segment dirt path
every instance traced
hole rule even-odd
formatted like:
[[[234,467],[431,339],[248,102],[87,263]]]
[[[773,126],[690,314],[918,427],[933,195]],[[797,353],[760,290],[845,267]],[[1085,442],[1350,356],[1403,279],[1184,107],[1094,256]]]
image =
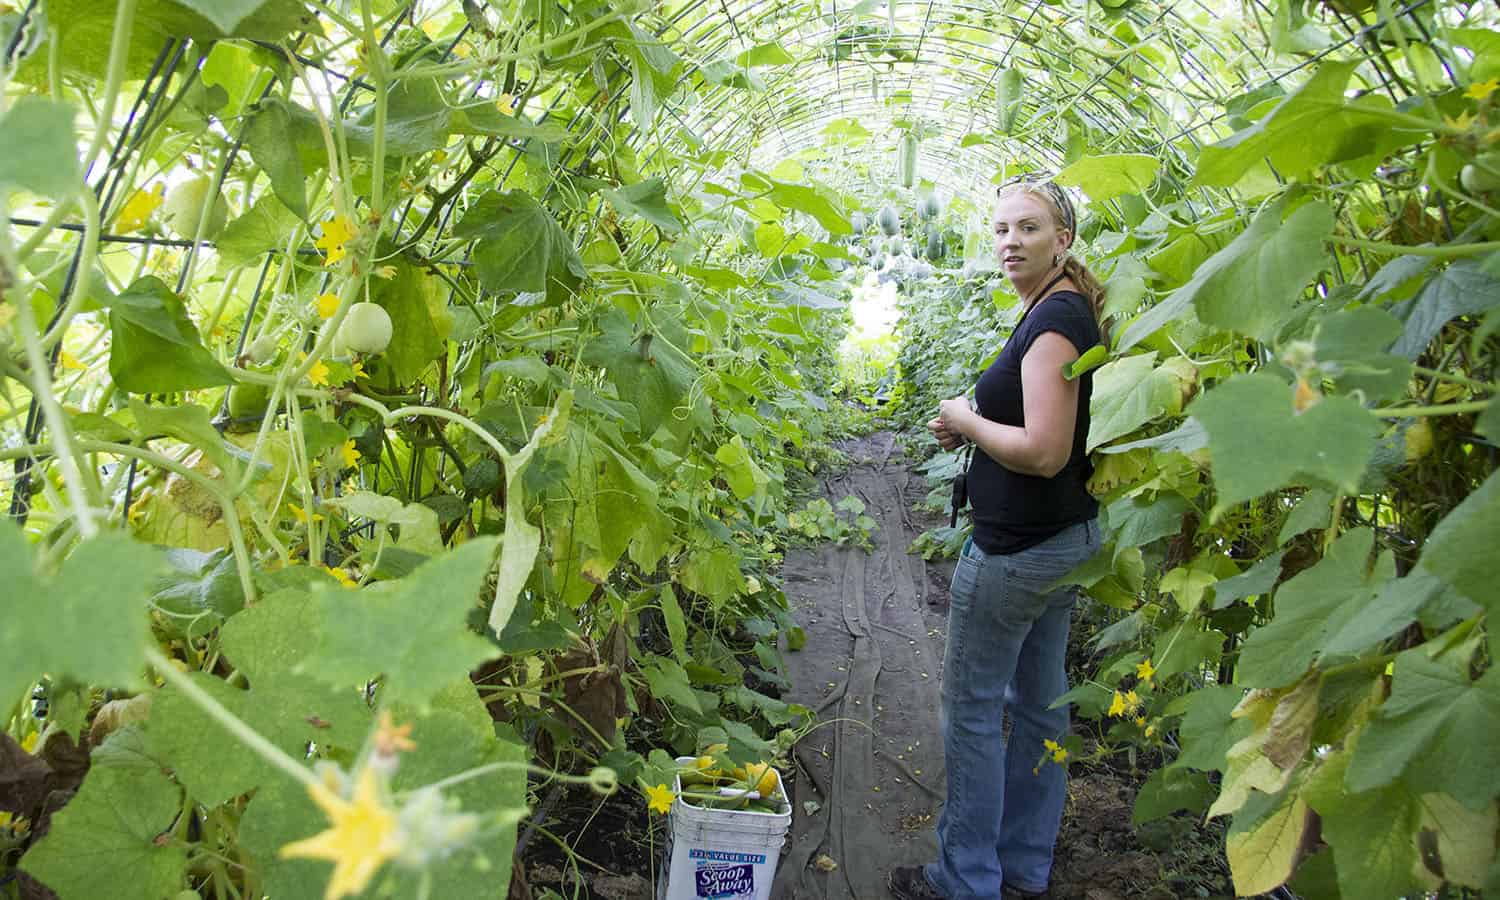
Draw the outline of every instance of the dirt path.
[[[879,524],[872,553],[851,545],[788,554],[784,570],[788,597],[808,636],[806,650],[786,655],[794,688],[788,699],[813,707],[827,724],[799,746],[793,833],[773,896],[789,900],[885,897],[885,879],[891,867],[930,859],[935,850],[931,830],[945,788],[938,720],[944,609],[929,605],[934,596],[923,561],[905,552],[920,530],[908,517],[914,491],[924,489],[902,462],[894,435],[880,432],[844,448],[857,465],[825,486],[830,503],[853,494]]]
[[[946,786],[938,713],[951,561],[928,563],[906,551],[913,539],[933,522],[913,523],[910,510],[927,486],[907,469],[894,435],[879,432],[842,447],[856,465],[824,486],[832,504],[851,494],[860,498],[879,524],[872,551],[827,546],[786,555],[784,590],[808,638],[804,651],[786,654],[793,691],[785,698],[812,707],[825,724],[799,744],[793,794],[794,826],[773,889],[772,900],[885,900],[887,875],[892,867],[930,861],[936,852],[933,831]],[[1224,897],[1230,894],[1218,836],[1191,819],[1167,819],[1136,830],[1130,823],[1134,797],[1147,772],[1102,766],[1070,772],[1069,794],[1053,869],[1052,895],[1059,900],[1171,900],[1178,897]],[[1076,616],[1069,669],[1088,671],[1092,663]]]

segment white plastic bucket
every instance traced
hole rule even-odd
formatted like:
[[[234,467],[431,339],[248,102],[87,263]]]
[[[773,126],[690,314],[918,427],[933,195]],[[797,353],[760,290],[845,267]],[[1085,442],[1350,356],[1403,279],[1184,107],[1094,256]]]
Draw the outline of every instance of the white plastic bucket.
[[[791,820],[791,808],[777,772],[777,784],[784,801],[780,813],[693,807],[677,796],[672,805],[666,853],[670,861],[658,884],[657,900],[768,900],[784,839]],[[696,757],[679,757],[677,763],[691,765]],[[679,777],[673,789],[680,794],[682,786]]]

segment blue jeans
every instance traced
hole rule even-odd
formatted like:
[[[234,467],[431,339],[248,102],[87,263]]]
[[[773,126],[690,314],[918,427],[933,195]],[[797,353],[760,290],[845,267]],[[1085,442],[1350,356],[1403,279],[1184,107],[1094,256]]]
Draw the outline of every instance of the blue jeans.
[[[1071,613],[1077,593],[1073,587],[1047,592],[1046,587],[1097,551],[1100,541],[1097,520],[1072,525],[1040,544],[1011,555],[989,555],[966,541],[953,577],[942,691],[943,731],[947,769],[947,800],[937,826],[939,859],[924,868],[929,882],[950,900],[996,900],[1003,882],[1026,891],[1046,889],[1066,794],[1066,769],[1056,764],[1039,765],[1045,739],[1061,741],[1069,727],[1068,708],[1047,708],[1067,690],[1065,659]],[[1013,717],[1008,745],[1001,735],[1005,711]]]

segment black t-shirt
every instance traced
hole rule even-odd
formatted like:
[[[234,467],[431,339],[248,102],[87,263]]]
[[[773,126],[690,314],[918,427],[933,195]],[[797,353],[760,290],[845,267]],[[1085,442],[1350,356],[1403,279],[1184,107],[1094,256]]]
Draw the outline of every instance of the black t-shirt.
[[[975,543],[988,554],[1009,554],[1034,546],[1072,525],[1095,517],[1098,505],[1085,486],[1093,471],[1085,447],[1090,424],[1089,411],[1092,388],[1092,371],[1080,377],[1072,454],[1063,469],[1051,479],[1011,471],[976,448],[966,482],[973,509]],[[997,359],[978,379],[975,395],[980,416],[1012,427],[1025,425],[1021,369],[1023,358],[1039,335],[1055,331],[1069,340],[1080,355],[1103,340],[1087,297],[1064,289],[1045,298],[1029,311],[1006,343]]]

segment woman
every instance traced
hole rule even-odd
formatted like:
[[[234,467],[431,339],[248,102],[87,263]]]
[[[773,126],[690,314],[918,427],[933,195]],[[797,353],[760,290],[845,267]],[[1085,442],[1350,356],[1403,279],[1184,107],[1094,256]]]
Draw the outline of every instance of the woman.
[[[1085,452],[1092,376],[1066,381],[1062,368],[1103,339],[1099,319],[1104,289],[1069,251],[1076,233],[1076,217],[1067,195],[1053,183],[1027,180],[1001,186],[993,220],[995,249],[1005,274],[1023,301],[1023,317],[997,359],[977,381],[975,410],[963,396],[944,401],[928,426],[945,450],[969,441],[978,447],[966,480],[975,524],[953,577],[942,695],[943,726],[948,774],[947,801],[937,827],[939,859],[923,867],[898,868],[890,876],[890,888],[901,900],[975,900],[1046,896],[1054,846],[1065,799],[1065,767],[1044,759],[1044,740],[1062,741],[1068,729],[1068,709],[1048,709],[1066,690],[1065,655],[1074,591],[1049,587],[1098,549],[1097,505],[1085,487],[1092,470]],[[1008,745],[1001,736],[1005,711],[1013,718]]]

